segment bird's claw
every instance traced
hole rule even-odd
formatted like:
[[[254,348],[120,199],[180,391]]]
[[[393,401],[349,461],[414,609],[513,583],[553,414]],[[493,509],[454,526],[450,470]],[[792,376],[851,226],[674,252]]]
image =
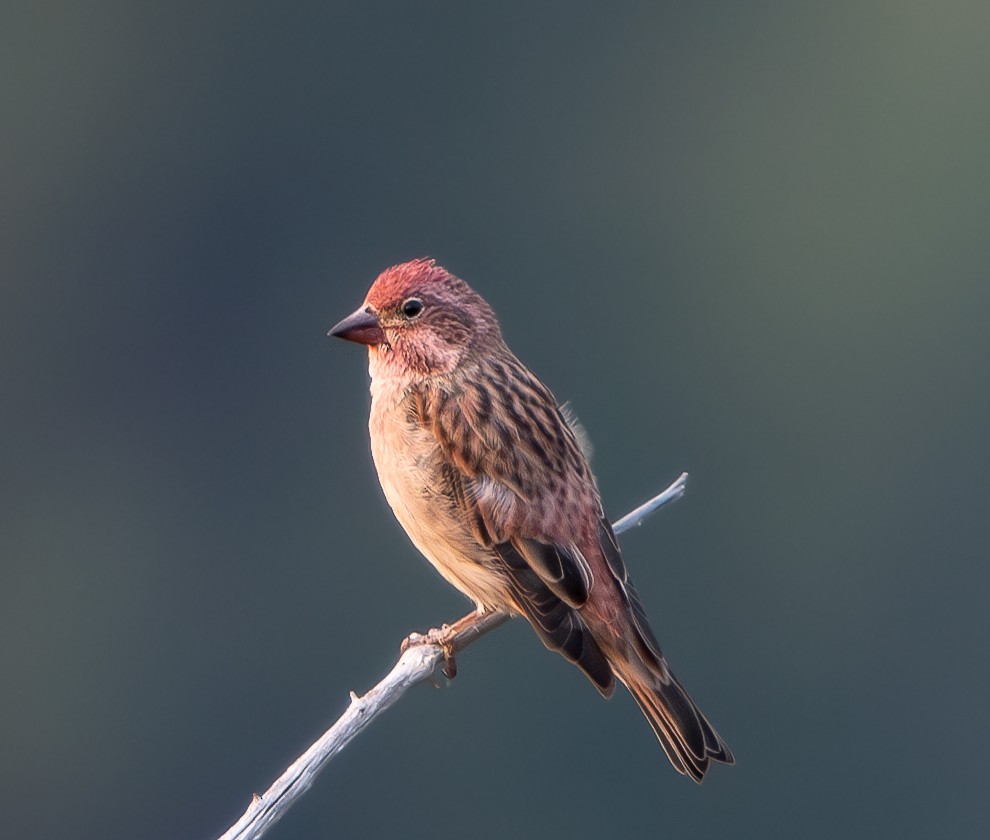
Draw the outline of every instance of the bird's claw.
[[[451,628],[448,624],[442,627],[430,629],[426,634],[412,633],[404,639],[400,647],[401,653],[405,653],[411,647],[423,645],[433,645],[440,648],[444,656],[443,674],[448,679],[453,679],[457,673],[456,657],[451,638]]]

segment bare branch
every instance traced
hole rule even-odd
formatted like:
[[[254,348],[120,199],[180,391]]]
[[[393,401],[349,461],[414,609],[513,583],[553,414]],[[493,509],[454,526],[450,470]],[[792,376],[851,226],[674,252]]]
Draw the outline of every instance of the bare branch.
[[[642,524],[644,519],[665,504],[680,498],[685,494],[688,473],[684,472],[665,490],[620,519],[613,524],[613,530],[618,534]]]
[[[263,796],[255,795],[244,814],[219,840],[256,840],[264,835],[312,785],[316,777],[326,764],[382,713],[396,703],[409,688],[432,677],[448,658],[510,619],[509,613],[498,611],[490,613],[473,612],[441,631],[433,631],[425,636],[411,636],[395,666],[376,686],[360,697],[351,691],[349,707],[328,731],[288,767]],[[665,504],[684,495],[687,472],[683,474],[665,490],[614,523],[614,531],[619,534],[641,524],[644,519]]]

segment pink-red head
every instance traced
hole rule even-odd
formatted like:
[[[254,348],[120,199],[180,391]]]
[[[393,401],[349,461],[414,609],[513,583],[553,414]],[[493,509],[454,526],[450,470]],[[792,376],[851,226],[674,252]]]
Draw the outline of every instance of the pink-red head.
[[[463,281],[451,274],[431,259],[418,259],[391,267],[380,274],[369,290],[362,307],[329,330],[329,335],[368,345],[371,352],[382,363],[397,364],[404,370],[424,375],[450,373],[476,349],[492,345],[501,346],[501,338],[496,318],[489,305]]]

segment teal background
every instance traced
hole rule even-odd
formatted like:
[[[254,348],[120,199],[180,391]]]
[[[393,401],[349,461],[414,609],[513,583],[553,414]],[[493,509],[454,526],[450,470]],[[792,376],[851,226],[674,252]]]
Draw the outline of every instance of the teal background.
[[[276,774],[391,665],[404,635],[460,616],[468,606],[418,556],[386,509],[368,453],[365,353],[324,336],[386,265],[428,253],[473,284],[497,309],[509,344],[578,413],[596,445],[595,467],[609,512],[616,518],[688,469],[688,497],[622,540],[626,556],[674,668],[738,755],[736,768],[716,768],[701,789],[674,774],[628,696],[603,702],[574,668],[546,652],[524,624],[508,626],[466,652],[450,689],[418,688],[333,763],[271,837],[987,837],[988,544],[987,540],[990,397],[990,5],[978,2],[419,4],[5,3],[0,14],[0,803],[5,838],[209,838],[221,833]]]

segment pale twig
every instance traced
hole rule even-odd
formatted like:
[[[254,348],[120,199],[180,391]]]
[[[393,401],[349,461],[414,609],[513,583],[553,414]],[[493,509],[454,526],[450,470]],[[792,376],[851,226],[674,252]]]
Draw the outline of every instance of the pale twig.
[[[432,677],[448,658],[508,620],[510,616],[507,612],[475,613],[466,616],[443,630],[444,643],[433,642],[430,635],[418,638],[406,648],[389,674],[363,696],[351,692],[349,706],[342,716],[277,779],[263,796],[255,794],[246,812],[219,840],[258,840],[311,787],[316,777],[326,764],[383,712],[397,702],[409,688]],[[685,472],[668,488],[613,524],[616,535],[641,524],[642,520],[665,504],[681,497],[685,492]]]
[[[688,473],[684,472],[665,490],[653,498],[636,508],[613,524],[613,530],[618,534],[640,525],[645,518],[657,510],[663,505],[680,498],[685,494]]]

